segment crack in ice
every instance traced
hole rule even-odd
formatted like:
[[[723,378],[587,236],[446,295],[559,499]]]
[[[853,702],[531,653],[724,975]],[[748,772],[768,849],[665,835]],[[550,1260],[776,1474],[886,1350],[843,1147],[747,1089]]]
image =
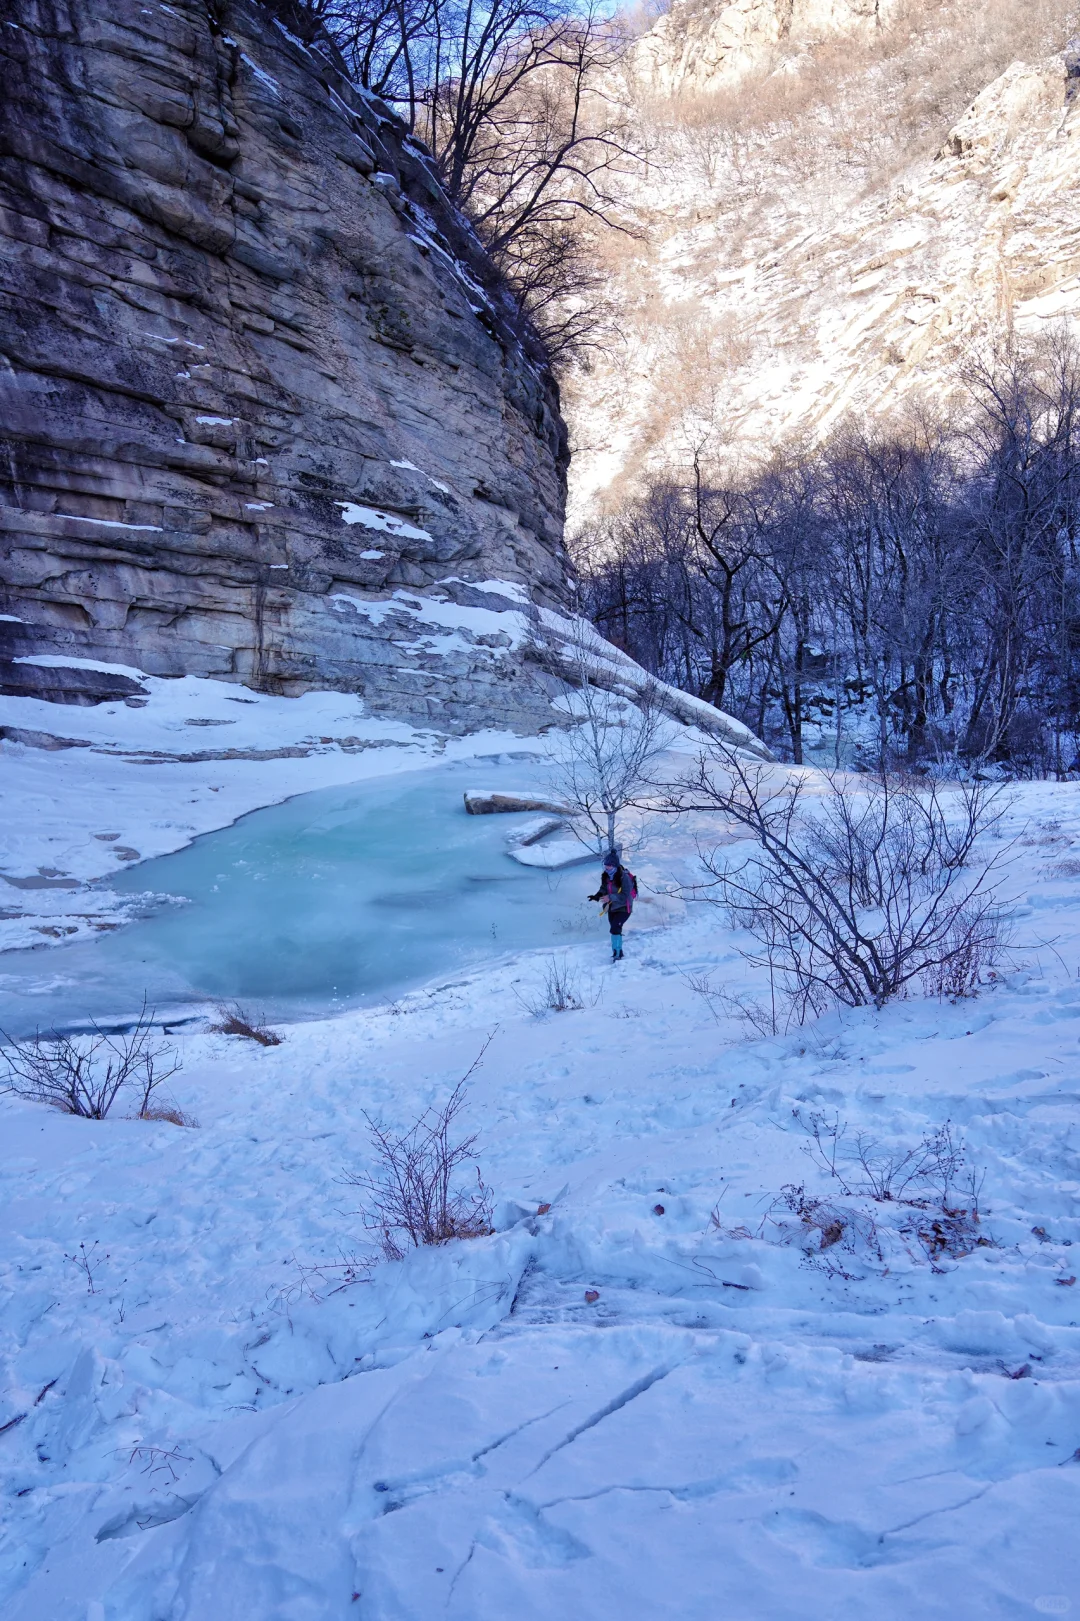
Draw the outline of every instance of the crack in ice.
[[[561,1442],[547,1451],[525,1478],[529,1478],[541,1468],[558,1452],[571,1444],[583,1434],[614,1414],[645,1393],[655,1384],[669,1375],[673,1366],[664,1366],[654,1370],[630,1386],[600,1410],[571,1431]]]

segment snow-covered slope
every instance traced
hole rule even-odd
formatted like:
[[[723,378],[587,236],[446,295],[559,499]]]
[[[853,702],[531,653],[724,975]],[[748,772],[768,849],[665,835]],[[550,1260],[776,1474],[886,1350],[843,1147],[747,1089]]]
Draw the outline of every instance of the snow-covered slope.
[[[1080,1243],[1079,818],[1073,785],[1026,785],[1014,806],[1017,961],[1002,983],[957,1006],[918,999],[754,1041],[690,984],[746,988],[746,972],[719,913],[657,898],[667,881],[690,875],[706,824],[664,826],[637,867],[643,890],[622,969],[609,969],[602,936],[566,947],[583,1009],[535,1017],[548,960],[538,955],[417,994],[389,1009],[286,1029],[282,1046],[265,1050],[208,1033],[186,1036],[174,1094],[199,1128],[119,1120],[94,1124],[0,1099],[1,1601],[6,1621],[431,1621],[767,1618],[771,1621],[950,1621],[1067,1614],[1080,1592],[1080,1286],[1073,1251]],[[784,1183],[831,1195],[795,1117],[818,1109],[894,1148],[952,1122],[982,1183],[981,1245],[958,1257],[895,1241],[886,1259],[816,1245],[774,1205]],[[496,1234],[355,1274],[348,1266],[367,1238],[342,1174],[369,1164],[365,1109],[400,1127],[446,1094],[495,1031],[470,1097],[483,1171],[496,1193]],[[880,1206],[881,1228],[900,1232],[899,1211]]]

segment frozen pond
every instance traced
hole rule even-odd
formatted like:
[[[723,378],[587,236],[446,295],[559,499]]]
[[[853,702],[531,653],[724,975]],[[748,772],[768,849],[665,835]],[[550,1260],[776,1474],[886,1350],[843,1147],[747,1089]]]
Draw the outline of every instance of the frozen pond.
[[[318,1015],[387,996],[523,948],[569,944],[592,932],[602,948],[604,936],[597,910],[586,902],[594,874],[584,865],[551,876],[520,866],[506,854],[507,836],[532,815],[468,816],[462,794],[471,787],[542,788],[536,765],[504,758],[383,778],[356,786],[316,791],[253,813],[177,853],[140,864],[108,882],[113,889],[182,897],[185,905],[163,904],[145,918],[96,941],[0,955],[0,1025],[12,1032],[128,1016],[146,998],[161,1013],[217,1000],[239,1001],[249,1010],[280,1018]]]

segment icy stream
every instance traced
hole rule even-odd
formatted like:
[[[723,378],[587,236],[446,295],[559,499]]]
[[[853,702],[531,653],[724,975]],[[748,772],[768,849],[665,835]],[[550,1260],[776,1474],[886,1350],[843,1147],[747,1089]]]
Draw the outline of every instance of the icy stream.
[[[568,945],[601,927],[584,898],[590,887],[587,867],[552,876],[519,866],[506,854],[507,838],[531,814],[470,817],[462,805],[466,788],[491,786],[514,790],[541,786],[534,766],[504,757],[313,792],[253,813],[173,854],[140,864],[110,882],[111,889],[176,897],[182,904],[158,904],[145,918],[97,941],[0,955],[0,1025],[13,1032],[130,1015],[146,996],[160,1013],[222,998],[277,1018],[317,1015],[398,993],[433,978],[530,947]]]

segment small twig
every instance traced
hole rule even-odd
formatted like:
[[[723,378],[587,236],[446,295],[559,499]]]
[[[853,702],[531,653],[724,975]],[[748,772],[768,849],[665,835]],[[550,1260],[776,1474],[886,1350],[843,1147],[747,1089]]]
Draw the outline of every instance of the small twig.
[[[84,1275],[87,1281],[87,1292],[93,1294],[97,1293],[95,1286],[95,1271],[102,1263],[110,1258],[107,1252],[100,1260],[93,1258],[100,1242],[95,1240],[88,1250],[84,1241],[80,1242],[78,1254],[70,1255],[65,1254],[64,1258],[77,1267]]]

